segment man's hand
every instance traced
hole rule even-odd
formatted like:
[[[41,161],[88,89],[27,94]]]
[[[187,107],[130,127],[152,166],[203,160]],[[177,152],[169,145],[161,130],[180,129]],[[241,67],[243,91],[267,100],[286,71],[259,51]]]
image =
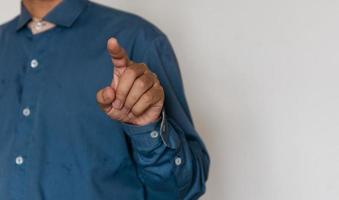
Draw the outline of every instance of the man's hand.
[[[111,118],[122,122],[137,125],[145,125],[153,122],[159,119],[164,103],[164,91],[156,75],[148,69],[147,65],[143,63],[135,63],[129,59],[127,54],[115,38],[108,39],[107,49],[111,56],[114,67],[113,79],[111,85],[102,89],[97,92],[97,101],[102,110]]]

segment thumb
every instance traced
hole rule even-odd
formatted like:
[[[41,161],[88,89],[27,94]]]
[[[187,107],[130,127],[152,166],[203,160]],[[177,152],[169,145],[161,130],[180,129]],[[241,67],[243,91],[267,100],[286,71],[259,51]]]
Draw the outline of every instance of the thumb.
[[[107,87],[102,89],[97,92],[96,97],[97,102],[102,110],[106,112],[108,112],[112,107],[112,102],[114,101],[115,97],[115,92],[112,87]]]

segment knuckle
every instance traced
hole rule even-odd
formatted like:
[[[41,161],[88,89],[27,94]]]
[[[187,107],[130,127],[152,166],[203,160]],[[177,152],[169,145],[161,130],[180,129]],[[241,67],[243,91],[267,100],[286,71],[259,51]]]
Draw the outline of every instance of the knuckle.
[[[111,60],[113,61],[113,65],[116,66],[123,66],[124,64],[124,60],[122,59],[118,59],[120,60],[116,59]]]
[[[158,80],[158,78],[157,74],[151,71],[150,72],[151,76],[155,79]]]
[[[164,89],[160,84],[159,89],[160,92],[163,96],[164,94]]]
[[[153,75],[155,76],[156,83],[160,85],[161,85],[161,83],[157,75]]]
[[[145,71],[149,68],[148,67],[145,63],[140,63],[138,64],[140,68],[144,69]]]
[[[161,86],[157,86],[154,91],[156,100],[158,100],[164,97],[164,91],[162,87]]]
[[[131,112],[134,116],[138,116],[142,114],[140,109],[138,108],[133,108]]]
[[[159,92],[161,90],[163,90],[162,86],[160,84],[156,83],[155,85],[154,83],[154,89]]]
[[[147,80],[143,78],[141,78],[137,80],[135,84],[136,84],[136,86],[143,89],[144,88],[147,86]]]
[[[125,91],[119,90],[121,91],[118,90],[116,94],[116,98],[122,100],[124,99],[126,95]]]
[[[161,86],[161,97],[164,97],[165,95],[165,91]]]
[[[146,103],[148,103],[148,104],[152,102],[154,98],[154,95],[153,95],[149,93],[148,93],[146,94],[145,94],[144,98]]]
[[[137,71],[133,68],[127,68],[125,72],[126,76],[131,77],[136,77],[137,75]]]
[[[156,79],[154,75],[151,73],[153,72],[149,73],[149,72],[145,74],[147,75],[145,75],[147,79],[148,80],[154,82],[156,81]]]
[[[108,107],[101,107],[101,110],[107,114],[110,110],[112,108]]]
[[[126,91],[122,88],[117,87],[119,88],[116,90],[116,98],[120,99],[124,99],[126,97],[127,93],[127,91]]]
[[[114,117],[111,118],[118,121],[122,121],[123,117],[123,116],[119,114],[115,114]]]
[[[108,113],[107,114],[108,116],[115,120],[119,120],[121,118],[121,114],[116,110],[114,109],[110,109]]]
[[[154,91],[154,93],[159,94],[164,93],[164,91],[163,87],[159,84],[155,84],[153,87]]]
[[[127,99],[126,102],[127,105],[129,105],[129,107],[133,107],[131,106],[138,100],[138,96],[134,94],[130,94]]]
[[[132,106],[130,102],[126,102],[123,109],[127,114],[131,109],[131,105]]]

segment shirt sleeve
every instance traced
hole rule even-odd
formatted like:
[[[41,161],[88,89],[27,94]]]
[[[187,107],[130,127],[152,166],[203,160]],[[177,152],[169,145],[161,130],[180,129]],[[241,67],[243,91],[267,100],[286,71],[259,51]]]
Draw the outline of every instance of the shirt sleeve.
[[[206,148],[194,127],[189,109],[186,100],[179,68],[177,60],[173,50],[166,36],[161,36],[154,40],[149,48],[148,48],[143,60],[153,72],[157,74],[164,89],[165,93],[165,104],[161,119],[145,126],[138,126],[122,124],[123,129],[129,139],[131,144],[133,157],[137,166],[138,174],[140,179],[143,183],[145,188],[147,199],[188,199],[186,200],[198,199],[205,191],[205,183],[207,180],[210,160]]]

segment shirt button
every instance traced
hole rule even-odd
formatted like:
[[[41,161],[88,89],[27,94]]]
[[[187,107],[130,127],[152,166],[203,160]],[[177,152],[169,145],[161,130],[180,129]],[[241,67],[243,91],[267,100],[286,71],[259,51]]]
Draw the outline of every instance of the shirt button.
[[[180,157],[176,157],[175,160],[175,164],[178,166],[182,164],[182,159]]]
[[[41,30],[43,26],[43,23],[40,21],[36,23],[35,27],[37,30]]]
[[[38,67],[39,65],[38,61],[35,59],[34,58],[31,62],[31,66],[33,69]]]
[[[159,134],[157,131],[152,131],[150,134],[150,135],[152,138],[156,138],[160,135]]]
[[[25,108],[25,110],[24,108],[22,112],[25,117],[26,117],[30,116],[31,112],[29,108]]]
[[[18,156],[17,158],[16,156],[15,163],[18,165],[22,165],[24,161],[24,160],[22,156]]]

